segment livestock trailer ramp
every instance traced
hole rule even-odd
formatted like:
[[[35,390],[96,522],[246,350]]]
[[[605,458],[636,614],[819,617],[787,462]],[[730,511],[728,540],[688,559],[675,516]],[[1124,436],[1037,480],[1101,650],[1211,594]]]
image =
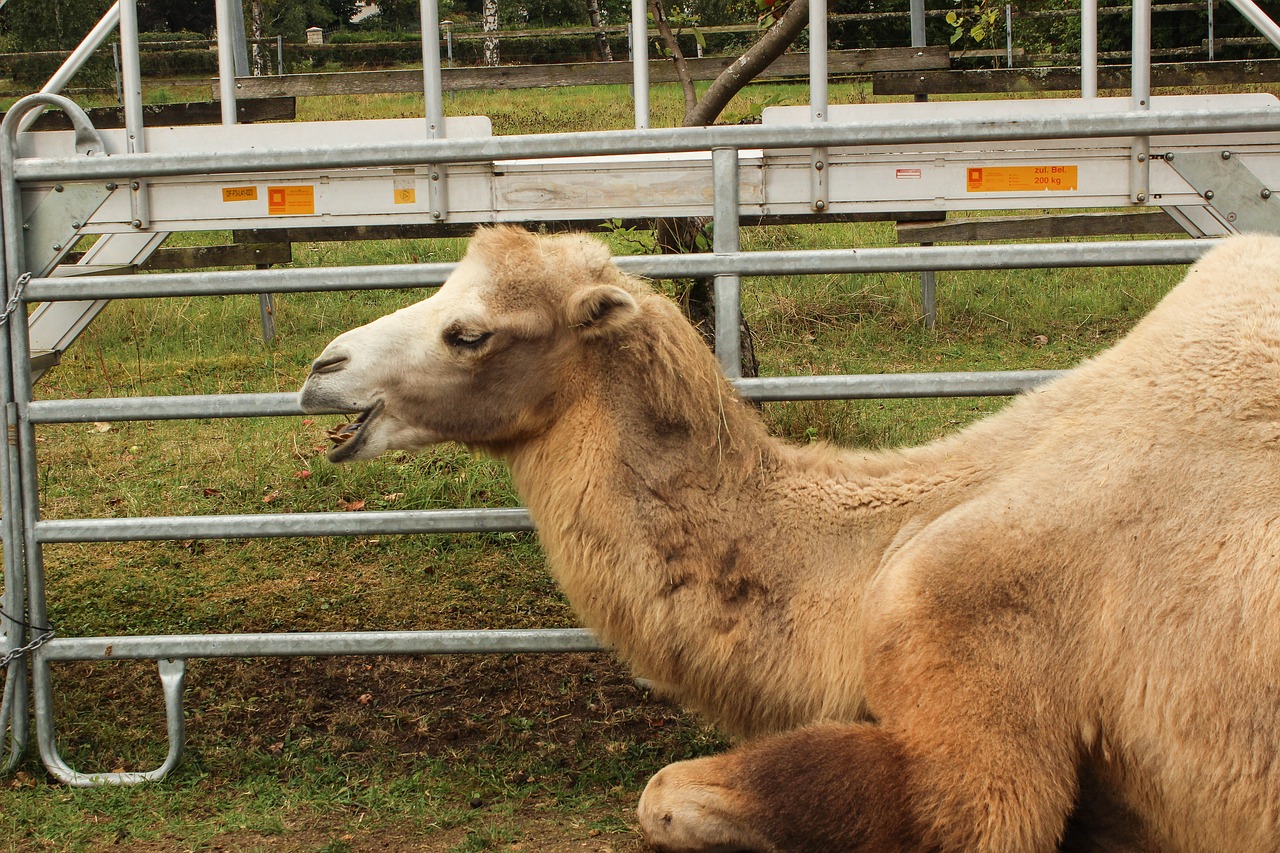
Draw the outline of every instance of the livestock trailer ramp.
[[[769,110],[761,126],[492,137],[483,117],[449,120],[444,138],[424,139],[422,120],[146,129],[141,151],[121,132],[96,132],[76,105],[56,95],[42,93],[19,102],[0,126],[0,190],[8,322],[34,304],[30,323],[0,323],[0,346],[8,356],[0,375],[10,439],[0,452],[5,567],[3,609],[26,619],[4,624],[6,683],[0,718],[10,731],[10,769],[28,743],[28,673],[41,758],[54,776],[74,786],[162,779],[182,752],[184,660],[191,657],[588,650],[597,646],[587,631],[446,631],[79,637],[51,636],[47,619],[43,546],[53,543],[528,530],[529,516],[520,509],[75,519],[43,519],[34,433],[37,424],[299,415],[293,393],[34,400],[33,351],[67,345],[108,299],[431,286],[445,280],[451,264],[137,275],[123,258],[144,258],[168,232],[219,229],[327,228],[350,225],[529,223],[691,216],[713,217],[713,252],[692,255],[619,258],[628,271],[656,277],[713,276],[717,292],[717,355],[746,398],[765,400],[1018,393],[1048,376],[1034,371],[886,376],[737,377],[742,276],[1188,263],[1209,247],[1210,240],[1163,240],[798,251],[740,252],[739,221],[752,218],[793,219],[969,210],[1162,207],[1199,238],[1246,230],[1280,231],[1269,187],[1280,186],[1280,102],[1268,95],[1159,98],[1137,110],[1131,98],[835,107],[827,122],[812,122],[805,108]],[[157,769],[114,773],[81,772],[58,756],[50,671],[56,660],[157,659],[167,707],[169,753]],[[53,104],[75,118],[75,132],[18,133],[24,112]],[[76,276],[53,275],[77,238],[87,233],[116,249],[88,254]],[[124,275],[101,275],[101,264],[125,263]]]

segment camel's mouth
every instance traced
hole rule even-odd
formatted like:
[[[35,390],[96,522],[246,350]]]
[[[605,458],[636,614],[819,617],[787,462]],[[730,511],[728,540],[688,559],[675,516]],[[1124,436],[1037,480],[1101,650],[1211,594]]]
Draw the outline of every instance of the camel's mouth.
[[[384,408],[384,402],[379,402],[359,413],[353,421],[335,426],[326,433],[334,446],[328,451],[328,459],[332,462],[337,463],[349,459],[357,453],[364,442],[365,432],[368,425]]]

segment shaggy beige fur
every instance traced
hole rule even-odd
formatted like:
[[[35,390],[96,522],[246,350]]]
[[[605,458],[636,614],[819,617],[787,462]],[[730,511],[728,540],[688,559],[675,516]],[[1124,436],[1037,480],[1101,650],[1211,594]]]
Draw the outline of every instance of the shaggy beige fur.
[[[537,238],[511,228],[478,233],[459,269],[434,297],[335,339],[317,361],[301,395],[304,409],[366,412],[353,436],[330,454],[337,462],[453,439],[504,457],[537,524],[552,570],[583,619],[645,678],[738,734],[762,737],[722,756],[669,766],[652,780],[639,809],[645,837],[662,850],[840,851],[1109,849],[1183,851],[1280,850],[1280,246],[1274,237],[1235,238],[1208,254],[1173,292],[1116,347],[954,437],[892,454],[787,445],[768,437],[756,412],[738,399],[697,335],[671,303],[614,267],[601,243],[582,237]]]

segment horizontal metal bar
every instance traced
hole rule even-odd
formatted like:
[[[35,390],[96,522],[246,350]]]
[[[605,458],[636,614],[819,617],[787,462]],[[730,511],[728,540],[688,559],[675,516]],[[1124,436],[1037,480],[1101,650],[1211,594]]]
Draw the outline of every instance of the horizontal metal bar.
[[[604,648],[589,630],[580,629],[553,629],[345,632],[214,634],[57,638],[45,643],[36,653],[51,661],[286,656],[473,654],[504,653],[555,653],[600,651]]]
[[[1062,371],[1023,371],[875,374],[754,378],[732,380],[744,397],[758,401],[1012,395],[1061,375]],[[296,392],[253,394],[159,397],[43,400],[27,403],[24,417],[33,424],[292,416],[303,415]]]
[[[1175,264],[1191,263],[1216,244],[1217,240],[1167,239],[1069,243],[935,246],[909,246],[861,249],[772,251],[616,257],[614,262],[629,273],[657,278],[702,277],[725,273],[746,276],[874,273],[993,269],[1018,269]],[[199,273],[33,279],[24,291],[28,302],[254,293],[275,293],[323,290],[423,287],[444,282],[454,265],[436,264],[316,269],[249,270]]]
[[[456,264],[403,264],[378,266],[224,271],[32,279],[25,293],[29,302],[93,299],[147,298],[267,293],[313,292],[430,287],[441,285]]]
[[[981,396],[1013,396],[1064,375],[1068,371],[1023,370],[1017,371],[936,373],[928,374],[896,374],[751,378],[736,380],[735,384],[744,398],[759,401],[834,400]]]
[[[138,518],[67,519],[43,520],[35,524],[35,538],[42,543],[100,542],[288,537],[530,531],[534,527],[527,511],[520,508],[493,508],[368,512],[335,512],[205,516],[177,516]]]
[[[192,395],[165,397],[62,399],[34,401],[25,405],[25,418],[34,424],[106,422],[151,420],[293,416],[302,414],[297,393],[263,393],[254,394]]]
[[[832,274],[860,274],[906,272],[1168,265],[1192,263],[1219,241],[1208,239],[1167,239],[1066,243],[923,246],[746,252],[718,255],[708,253],[658,256],[625,256],[614,258],[618,266],[629,272],[656,278],[703,277],[719,274],[757,276]]]
[[[476,139],[430,140],[270,150],[250,149],[227,152],[212,162],[209,153],[115,154],[109,157],[26,158],[16,161],[14,171],[18,181],[81,180],[208,174],[212,164],[221,173],[245,173],[565,157],[701,151],[717,148],[768,149],[1030,140],[1050,138],[1095,138],[1207,133],[1280,131],[1280,110],[1255,110],[1104,112],[1043,117],[1012,114],[997,117],[883,121],[860,124],[808,124],[777,126],[734,126],[707,128],[676,128],[505,136]]]

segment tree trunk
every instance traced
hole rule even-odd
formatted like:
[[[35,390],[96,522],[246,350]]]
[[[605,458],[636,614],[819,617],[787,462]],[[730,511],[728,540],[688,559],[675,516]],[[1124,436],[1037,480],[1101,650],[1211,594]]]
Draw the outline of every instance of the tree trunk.
[[[686,114],[694,110],[697,104],[697,93],[684,56],[670,27],[662,0],[649,0],[649,8],[661,41],[671,55],[684,96]]]
[[[614,61],[607,35],[603,30],[603,25],[598,0],[589,0],[587,4],[590,24],[594,31],[601,60],[607,62]]]
[[[709,347],[714,349],[716,336],[714,280],[710,278],[685,279],[685,289],[680,298],[681,307],[692,324],[699,330]],[[655,238],[659,252],[666,254],[683,254],[697,251],[698,238],[712,220],[708,217],[662,218],[655,221]],[[751,329],[744,316],[740,324],[740,361],[741,377],[758,377],[758,363],[756,359]]]
[[[680,51],[662,13],[661,0],[648,0],[660,35],[675,59],[677,72],[685,92],[686,110],[683,126],[707,126],[714,122],[734,95],[765,69],[792,44],[809,21],[808,0],[794,0],[774,26],[717,78],[699,102]],[[664,253],[684,253],[696,251],[697,237],[709,221],[704,218],[687,219],[659,219],[655,224],[655,234],[659,250]],[[715,337],[715,306],[713,280],[696,279],[689,282],[683,301],[684,311],[713,346]],[[757,377],[758,371],[751,331],[744,317],[740,330],[742,345],[742,376]]]
[[[266,65],[265,54],[260,43],[263,36],[262,31],[262,5],[261,0],[251,0],[250,7],[250,21],[252,42],[251,47],[251,73],[255,76],[264,76],[266,72],[265,63]]]
[[[485,33],[497,33],[499,26],[499,20],[497,0],[483,0],[482,9],[482,28]],[[499,45],[497,37],[486,37],[483,43],[483,55],[485,66],[494,67],[500,64]]]
[[[687,110],[683,124],[687,127],[708,125],[714,122],[734,95],[763,71],[791,45],[808,23],[808,0],[794,0],[781,19],[756,43],[716,78],[695,107]]]

